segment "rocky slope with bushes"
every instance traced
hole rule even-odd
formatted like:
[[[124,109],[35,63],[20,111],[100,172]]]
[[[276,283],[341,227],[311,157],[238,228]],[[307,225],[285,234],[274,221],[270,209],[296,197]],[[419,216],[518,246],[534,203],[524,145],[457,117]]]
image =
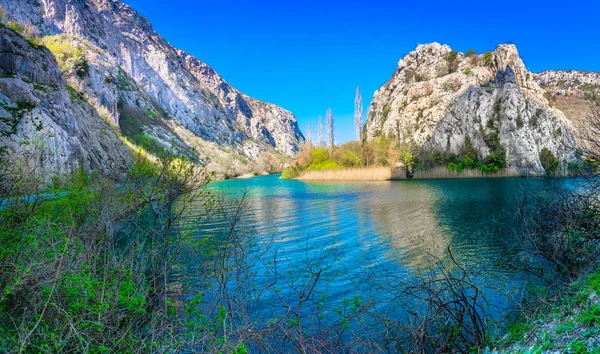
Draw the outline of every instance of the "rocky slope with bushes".
[[[33,45],[7,27],[0,26],[0,92],[0,150],[15,158],[9,166],[19,169],[20,173],[34,173],[46,176],[53,173],[66,174],[82,168],[88,171],[100,171],[104,174],[117,177],[125,172],[131,160],[130,152],[107,122],[103,121],[93,107],[89,104],[76,92],[67,86],[54,57],[48,49]]]
[[[571,70],[548,70],[534,75],[538,84],[552,94],[557,106],[573,124],[576,135],[580,138],[579,143],[585,145],[586,135],[585,131],[588,126],[592,107],[600,105],[600,73]]]
[[[233,88],[209,66],[181,50],[175,48],[153,30],[149,22],[129,6],[116,0],[54,0],[41,2],[36,0],[0,0],[6,14],[4,21],[8,23],[34,46],[47,47],[53,54],[70,90],[90,105],[94,115],[99,116],[117,132],[121,132],[130,142],[143,147],[155,154],[172,153],[187,156],[201,163],[211,162],[214,169],[219,170],[226,166],[229,171],[219,171],[226,175],[244,174],[260,161],[281,161],[296,154],[304,139],[292,113],[275,105],[252,98]],[[46,69],[42,66],[32,66],[27,69],[37,75]],[[89,130],[88,134],[99,136],[99,130]],[[3,68],[4,75],[14,74]]]
[[[514,45],[499,45],[494,51],[478,55],[472,50],[465,54],[454,51],[446,45],[433,43],[419,46],[399,62],[397,70],[386,84],[376,91],[369,109],[366,127],[366,136],[369,141],[383,135],[398,137],[401,142],[410,143],[420,152],[427,151],[459,156],[466,156],[481,161],[494,170],[501,168],[514,169],[523,174],[544,174],[544,154],[558,161],[560,168],[565,172],[569,163],[577,159],[577,147],[571,124],[562,112],[554,106],[553,98],[535,82],[535,78],[525,67]]]

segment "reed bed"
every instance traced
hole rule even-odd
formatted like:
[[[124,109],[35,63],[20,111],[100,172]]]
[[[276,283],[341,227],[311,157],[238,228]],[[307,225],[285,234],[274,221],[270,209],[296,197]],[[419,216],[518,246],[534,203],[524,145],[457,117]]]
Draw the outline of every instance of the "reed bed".
[[[471,178],[492,178],[515,177],[523,176],[523,174],[512,168],[503,169],[494,173],[485,173],[478,169],[466,169],[462,172],[450,171],[444,166],[434,168],[414,171],[412,179],[448,179]],[[403,168],[397,168],[402,171],[394,171],[393,173],[394,179],[407,179]]]
[[[350,168],[329,170],[309,171],[303,171],[298,178],[299,180],[314,181],[374,181],[397,180],[408,180],[404,167],[364,167],[362,168]],[[434,168],[414,171],[413,175],[411,179],[419,180],[423,179],[449,179],[472,178],[492,178],[515,177],[525,176],[514,168],[503,169],[495,173],[486,174],[478,169],[466,169],[461,172],[450,171],[444,166]]]
[[[381,181],[390,180],[392,177],[392,172],[390,167],[361,167],[359,168],[349,168],[330,170],[308,171],[302,171],[298,179],[302,180],[323,181]]]

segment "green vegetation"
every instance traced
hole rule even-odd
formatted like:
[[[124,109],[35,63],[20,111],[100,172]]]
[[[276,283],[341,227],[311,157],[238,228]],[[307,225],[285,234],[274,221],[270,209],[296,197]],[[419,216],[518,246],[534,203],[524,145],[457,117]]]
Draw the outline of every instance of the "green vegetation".
[[[488,51],[483,54],[483,62],[485,66],[492,68],[495,66],[494,58],[493,53]]]
[[[517,128],[519,128],[519,129],[524,127],[524,121],[521,116],[520,114],[519,114],[516,120]]]
[[[476,51],[474,49],[471,49],[467,50],[467,51],[465,55],[466,57],[470,57],[476,55]]]
[[[544,94],[544,98],[546,98],[548,102],[551,107],[555,105],[556,103],[557,98],[555,94],[554,93],[550,91],[546,91]]]
[[[133,107],[122,108],[121,117],[119,121],[119,125],[122,135],[128,139],[133,143],[141,147],[155,156],[162,158],[168,158],[175,154],[168,149],[155,138],[146,133],[146,128],[163,124],[158,119],[158,115],[154,111],[146,110],[146,111]]]
[[[459,63],[458,58],[458,52],[454,51],[452,51],[447,54],[446,59],[448,62],[448,73],[453,73],[457,71]]]
[[[558,173],[560,166],[560,162],[558,159],[548,148],[545,147],[541,149],[539,155],[540,161],[547,175],[554,175]]]
[[[75,39],[65,35],[58,35],[54,36],[45,36],[40,42],[50,50],[57,60],[60,70],[67,75],[73,70],[77,76],[81,78],[85,77],[89,70],[89,64],[85,56],[82,45],[86,45],[85,43],[79,44],[74,44],[76,43]]]
[[[36,183],[22,183],[35,175],[0,174],[0,200],[8,200],[12,203],[0,212],[0,241],[4,245],[0,250],[0,261],[4,265],[0,272],[0,352],[64,352],[68,351],[98,353],[119,352],[123,353],[152,352],[174,345],[169,338],[172,330],[182,327],[172,321],[173,311],[185,303],[175,303],[176,298],[169,295],[168,284],[164,281],[174,265],[173,261],[187,237],[177,230],[181,211],[197,189],[189,183],[193,180],[201,186],[206,183],[196,175],[192,166],[177,160],[165,160],[155,166],[141,159],[128,172],[125,187],[116,189],[113,182],[97,176],[90,176],[81,169],[77,170],[66,185],[65,196],[44,201],[35,197]],[[26,199],[8,197],[16,192],[34,196]],[[20,183],[4,183],[12,180]]]

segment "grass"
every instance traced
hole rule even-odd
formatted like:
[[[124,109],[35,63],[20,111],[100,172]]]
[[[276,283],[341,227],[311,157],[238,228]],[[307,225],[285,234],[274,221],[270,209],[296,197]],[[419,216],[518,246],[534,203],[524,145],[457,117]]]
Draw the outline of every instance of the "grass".
[[[554,303],[547,303],[546,307],[538,309],[537,315],[526,321],[522,317],[509,327],[509,332],[504,341],[501,352],[535,352],[586,353],[600,353],[600,347],[597,342],[589,339],[600,338],[600,301],[598,297],[600,293],[600,269],[596,271],[579,281],[574,283],[562,294],[558,298]]]

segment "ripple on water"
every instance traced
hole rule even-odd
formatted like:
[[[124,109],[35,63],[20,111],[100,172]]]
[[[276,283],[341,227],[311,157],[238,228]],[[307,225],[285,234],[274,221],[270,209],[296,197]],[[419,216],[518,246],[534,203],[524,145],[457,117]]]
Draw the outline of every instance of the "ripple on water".
[[[502,226],[511,222],[511,211],[522,181],[518,179],[490,179],[468,180],[331,183],[308,183],[297,181],[281,181],[276,175],[212,183],[208,186],[211,191],[224,194],[226,200],[240,197],[246,193],[246,211],[237,231],[250,237],[261,246],[272,244],[280,258],[279,266],[282,272],[292,273],[305,269],[306,258],[328,256],[320,262],[327,267],[324,277],[328,280],[319,285],[317,291],[327,291],[332,302],[369,290],[369,282],[384,269],[392,274],[409,274],[426,264],[427,254],[444,259],[447,248],[451,247],[456,258],[479,269],[489,271],[492,276],[511,276],[511,263],[516,259],[510,256],[508,230]],[[198,237],[223,232],[224,221],[214,218],[200,224],[190,224]]]

